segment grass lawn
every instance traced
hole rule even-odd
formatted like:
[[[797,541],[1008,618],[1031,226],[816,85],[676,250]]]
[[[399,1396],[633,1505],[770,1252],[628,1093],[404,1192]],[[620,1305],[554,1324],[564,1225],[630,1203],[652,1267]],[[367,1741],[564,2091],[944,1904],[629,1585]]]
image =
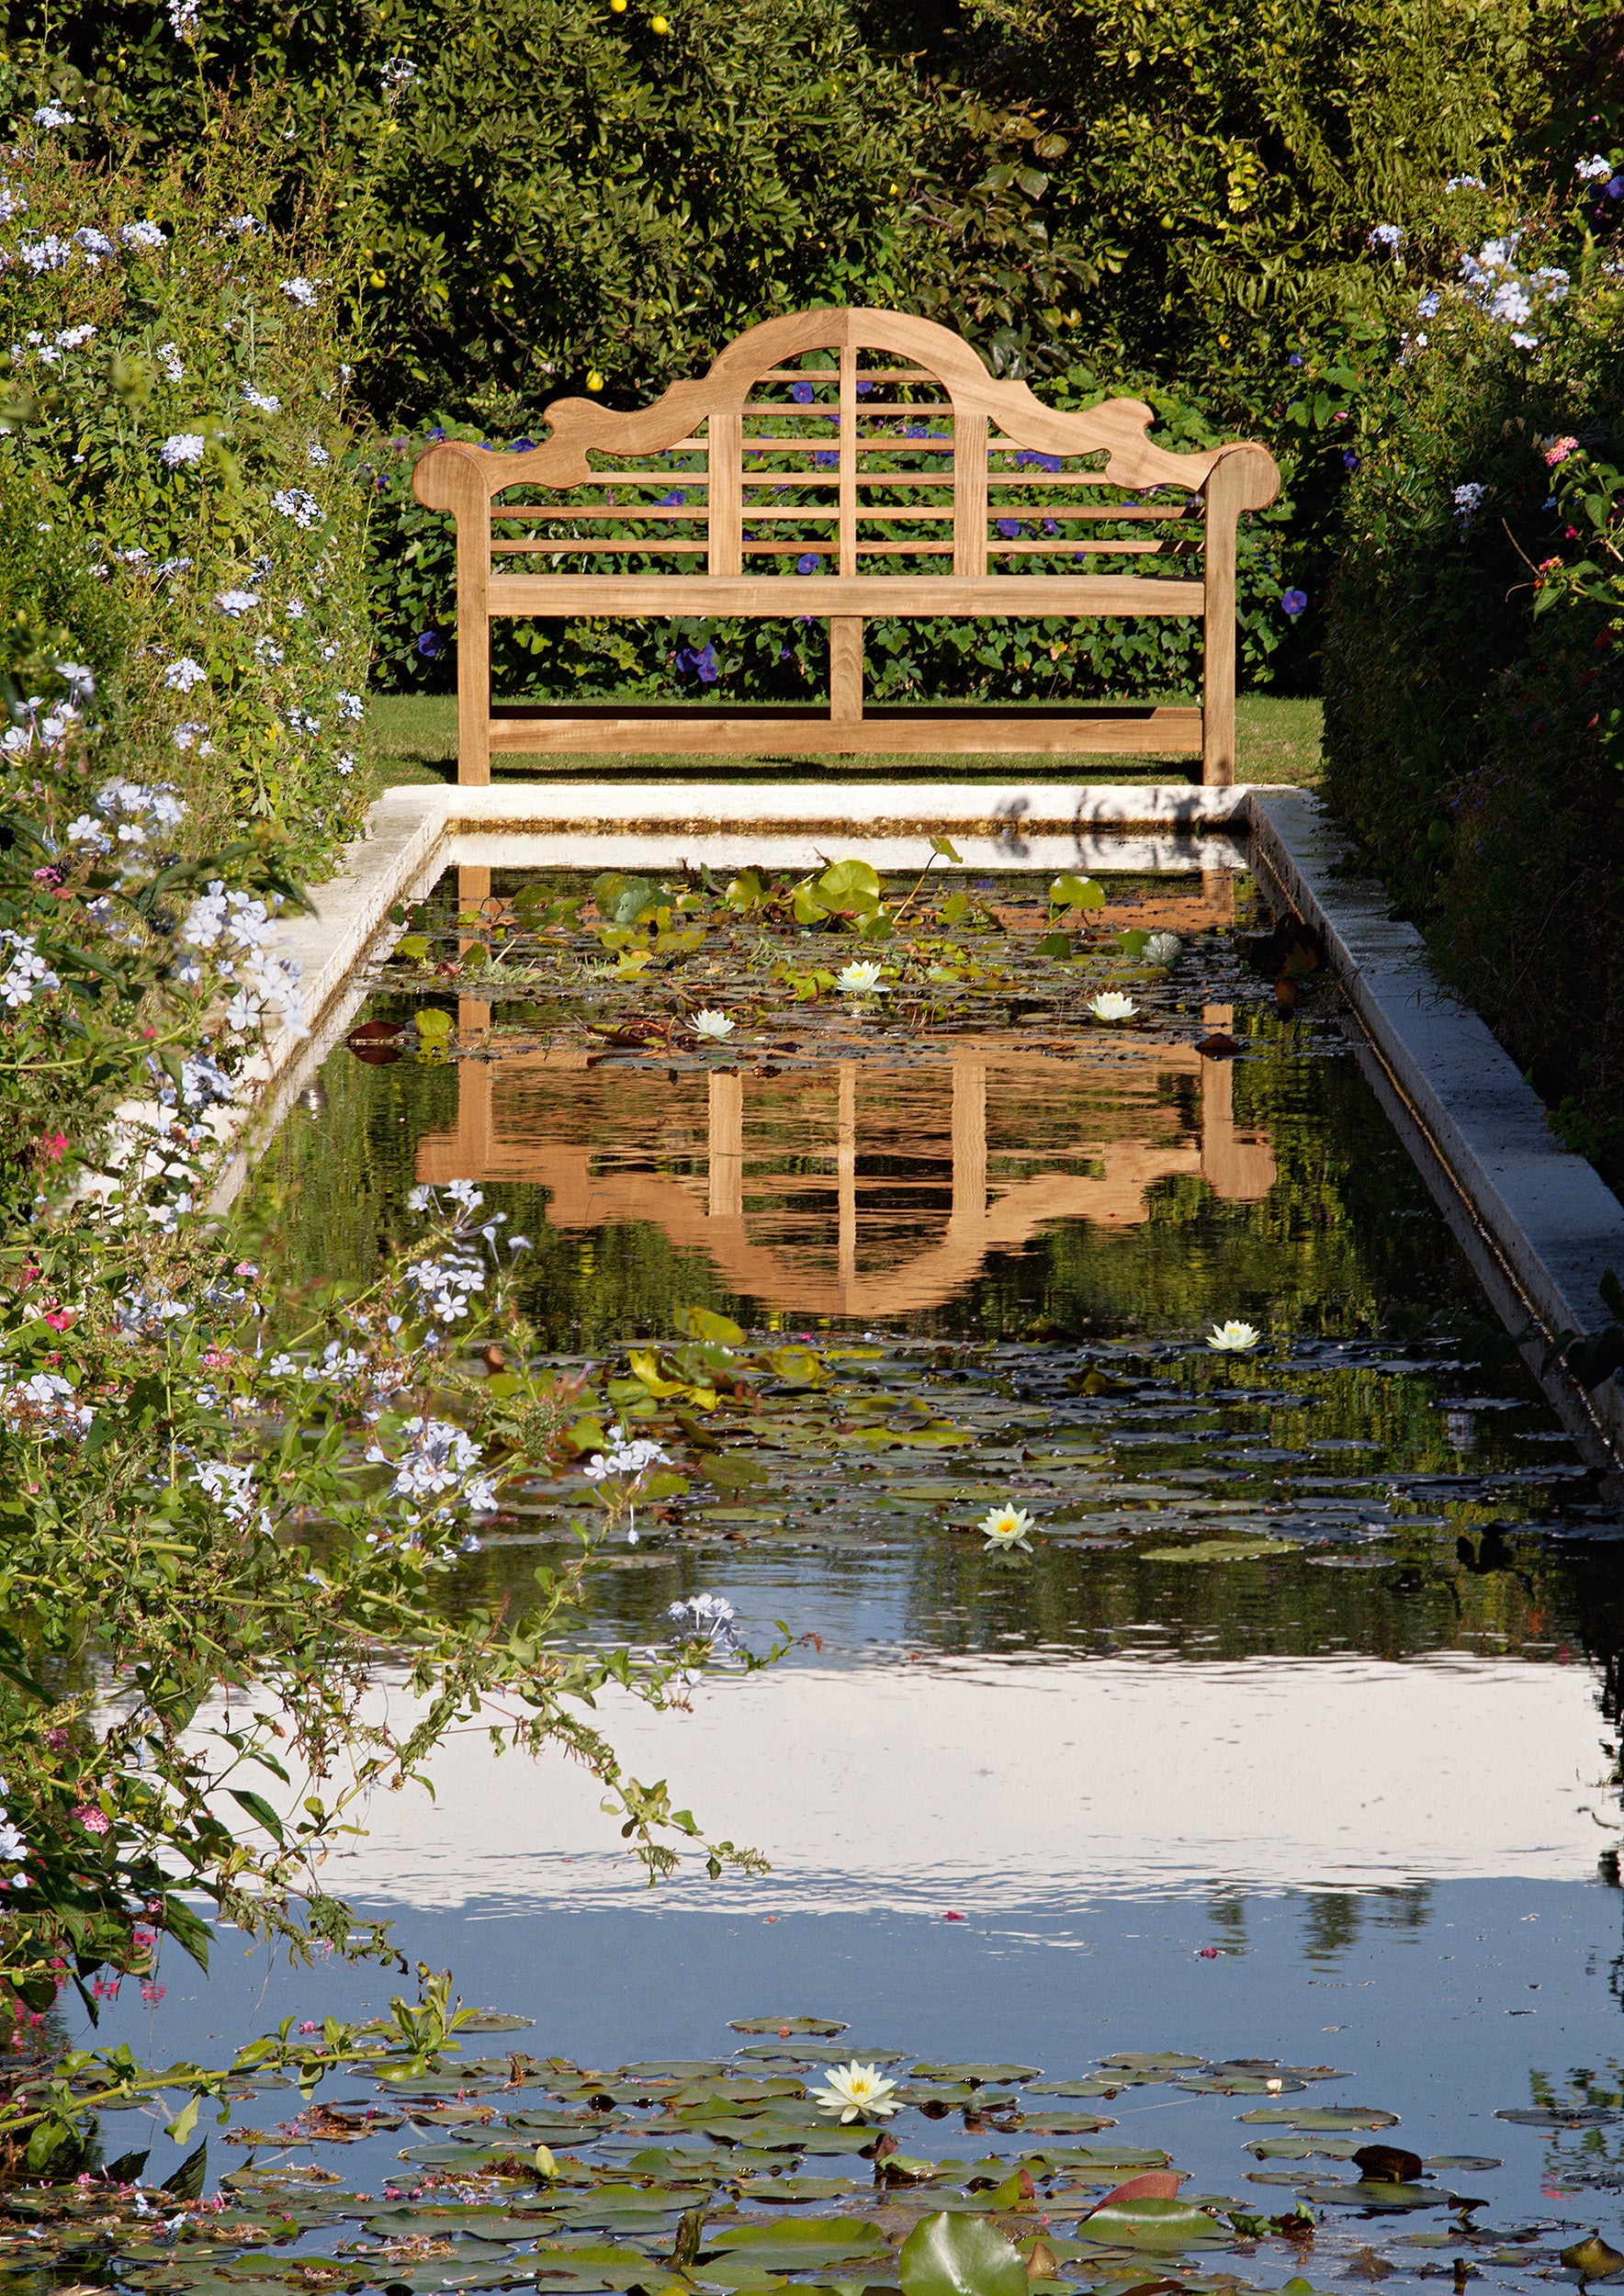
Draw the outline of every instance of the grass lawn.
[[[577,756],[503,756],[492,761],[494,780],[712,781],[743,778],[752,782],[897,780],[1143,783],[1199,782],[1199,760],[1103,756],[1055,760],[1046,756],[998,756],[984,754],[885,756],[840,760],[789,759],[755,760],[686,754],[628,757]],[[1319,780],[1323,711],[1320,701],[1244,695],[1237,702],[1237,780],[1311,786]],[[373,696],[367,718],[383,785],[456,779],[457,705],[454,696]]]

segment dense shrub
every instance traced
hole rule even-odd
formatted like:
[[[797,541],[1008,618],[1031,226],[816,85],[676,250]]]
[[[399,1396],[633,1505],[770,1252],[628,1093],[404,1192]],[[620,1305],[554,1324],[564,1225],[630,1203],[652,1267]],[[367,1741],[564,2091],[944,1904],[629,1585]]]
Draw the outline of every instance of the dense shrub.
[[[257,820],[288,833],[309,867],[360,816],[359,720],[369,665],[363,561],[367,497],[346,472],[346,373],[338,357],[332,269],[314,233],[289,238],[264,226],[265,174],[242,156],[256,122],[226,116],[221,141],[150,177],[74,163],[60,127],[35,125],[9,154],[0,229],[0,340],[12,344],[0,442],[0,490],[51,528],[51,552],[11,570],[41,624],[69,624],[57,647],[98,656],[104,709],[119,700],[123,771],[175,782],[202,838]]]
[[[1171,616],[1132,621],[897,619],[877,615],[865,625],[867,692],[874,702],[921,702],[934,697],[1031,701],[1135,699],[1199,692],[1201,649],[1198,625]],[[688,619],[666,622],[499,620],[492,624],[493,689],[498,694],[675,699],[711,692],[731,701],[805,700],[827,692],[827,628],[786,615],[783,620]],[[455,532],[450,519],[420,507],[412,492],[411,467],[424,441],[398,437],[381,444],[375,456],[381,487],[374,516],[375,682],[390,691],[450,691],[455,685]],[[1273,656],[1289,626],[1280,610],[1283,541],[1292,507],[1285,495],[1265,512],[1242,519],[1237,544],[1239,669],[1252,688],[1269,684]],[[1224,436],[1200,400],[1134,377],[1131,388],[1156,410],[1153,437],[1174,451],[1198,451]],[[1043,385],[1043,398],[1055,406],[1084,409],[1107,394],[1096,377],[1080,366]]]
[[[1617,219],[1624,205],[1623,152],[1604,141],[1565,162],[1567,194],[1537,218],[1517,219],[1478,197],[1455,283],[1427,297],[1351,492],[1348,533],[1333,600],[1326,676],[1327,792],[1405,912],[1423,923],[1441,963],[1559,1109],[1559,1127],[1616,1174],[1624,1169],[1624,901],[1616,858],[1624,813],[1624,619],[1613,465],[1624,459],[1624,376],[1616,355],[1624,301]]]
[[[608,393],[635,403],[708,359],[749,322],[810,304],[875,300],[950,315],[1007,358],[1033,330],[1051,338],[1094,272],[1071,237],[1050,227],[1041,206],[1054,141],[1030,110],[964,98],[873,53],[844,0],[686,0],[665,17],[645,4],[615,15],[598,0],[472,0],[448,30],[394,0],[336,8],[324,0],[183,0],[166,12],[145,0],[84,0],[64,9],[14,0],[6,16],[17,66],[45,77],[99,138],[165,152],[196,149],[207,133],[210,92],[251,82],[275,91],[279,141],[296,181],[330,191],[362,264],[358,283],[368,310],[372,403],[389,419],[423,419],[429,410],[511,429],[546,395],[601,372]]]

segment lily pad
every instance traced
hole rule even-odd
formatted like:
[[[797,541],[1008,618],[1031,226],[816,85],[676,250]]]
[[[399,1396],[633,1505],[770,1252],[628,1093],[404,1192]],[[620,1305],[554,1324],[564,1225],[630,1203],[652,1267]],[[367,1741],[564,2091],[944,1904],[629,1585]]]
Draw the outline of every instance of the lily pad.
[[[851,2179],[836,2177],[784,2177],[774,2174],[751,2178],[742,2189],[742,2197],[752,2205],[798,2205],[831,2199],[861,2189]]]
[[[540,2247],[524,2258],[527,2278],[532,2277],[544,2288],[558,2287],[568,2296],[574,2296],[574,2291],[623,2290],[640,2286],[651,2296],[682,2285],[667,2271],[634,2249],[607,2244],[557,2245]]]
[[[1598,2107],[1499,2109],[1494,2116],[1508,2122],[1541,2128],[1594,2128],[1615,2122],[1621,2117],[1620,2109]]]
[[[780,2218],[762,2223],[741,2223],[725,2228],[705,2242],[706,2250],[748,2255],[764,2265],[788,2270],[806,2269],[825,2263],[889,2251],[887,2239],[881,2226],[860,2218],[838,2217]]]
[[[980,2218],[940,2212],[923,2218],[904,2241],[899,2258],[900,2281],[906,2296],[1026,2296],[1028,2279],[1026,2264],[1017,2249],[997,2228]]]
[[[1116,2053],[1102,2058],[1100,2063],[1108,2067],[1118,2067],[1133,2072],[1168,2072],[1203,2067],[1207,2061],[1199,2057],[1164,2051],[1138,2053],[1131,2052]]]
[[[1167,1547],[1140,1550],[1139,1559],[1167,1563],[1199,1563],[1214,1564],[1256,1560],[1301,1550],[1301,1542],[1273,1538],[1200,1540],[1184,1547]]]
[[[1356,2107],[1294,2110],[1291,2108],[1258,2108],[1238,2117],[1245,2124],[1273,2123],[1303,2132],[1340,2133],[1397,2126],[1401,2116],[1382,2110]]]
[[[1041,2109],[1021,2117],[1021,2127],[1036,2133],[1073,2134],[1096,2132],[1118,2125],[1112,2118],[1080,2112],[1051,2111]]]
[[[847,2032],[850,2027],[843,2021],[822,2018],[797,2016],[762,2017],[730,2020],[730,2029],[738,2032],[758,2034],[774,2033],[781,2038],[803,2034],[810,2036],[831,2037]]]
[[[477,2033],[517,2031],[533,2027],[536,2021],[533,2018],[491,2010],[482,2010],[462,2017],[457,2029],[461,2033]]]
[[[1184,2200],[1147,2198],[1105,2202],[1079,2222],[1078,2236],[1125,2245],[1143,2250],[1176,2249],[1234,2240],[1231,2227],[1220,2224],[1203,2210]]]
[[[957,2065],[917,2064],[911,2069],[915,2079],[969,2084],[973,2087],[1032,2080],[1041,2077],[1041,2068],[1007,2065],[961,2064]]]

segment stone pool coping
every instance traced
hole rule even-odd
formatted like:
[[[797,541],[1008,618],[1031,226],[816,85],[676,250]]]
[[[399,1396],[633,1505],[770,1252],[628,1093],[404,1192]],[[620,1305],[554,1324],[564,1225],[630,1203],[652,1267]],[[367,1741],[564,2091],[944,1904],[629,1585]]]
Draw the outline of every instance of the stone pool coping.
[[[1624,1277],[1624,1207],[1586,1161],[1564,1148],[1550,1131],[1545,1107],[1483,1021],[1438,979],[1419,930],[1389,916],[1390,895],[1380,882],[1343,872],[1354,843],[1308,792],[1255,791],[1247,800],[1254,869],[1324,938],[1331,965],[1394,1091],[1454,1185],[1544,1343],[1563,1333],[1594,1331],[1610,1320],[1597,1286],[1609,1267]],[[1582,1397],[1616,1456],[1624,1458],[1624,1384],[1616,1376]]]
[[[394,787],[370,808],[367,835],[347,849],[344,870],[313,893],[317,915],[288,921],[279,946],[301,963],[309,1032],[279,1034],[269,1043],[254,1139],[278,1121],[360,1007],[368,986],[355,980],[361,960],[390,940],[389,908],[422,897],[445,866],[548,866],[577,856],[580,838],[592,834],[597,859],[630,866],[650,839],[700,858],[709,840],[745,838],[775,865],[791,865],[789,847],[817,837],[871,846],[898,865],[918,864],[933,834],[989,845],[976,865],[1105,866],[1096,849],[1108,846],[1118,869],[1244,867],[1235,838],[1248,836],[1258,873],[1324,938],[1331,965],[1392,1090],[1438,1161],[1505,1285],[1490,1288],[1504,1313],[1507,1287],[1546,1342],[1560,1333],[1593,1331],[1609,1320],[1597,1286],[1608,1267],[1624,1276],[1624,1208],[1586,1162],[1563,1148],[1550,1131],[1543,1106],[1484,1023],[1438,981],[1416,929],[1389,917],[1387,891],[1378,882],[1338,873],[1352,848],[1316,796],[1289,786],[1021,785],[896,785],[607,784]],[[1624,1381],[1613,1378],[1582,1401],[1616,1457],[1624,1459]],[[212,1195],[217,1207],[231,1201],[248,1173],[254,1142],[244,1134]]]

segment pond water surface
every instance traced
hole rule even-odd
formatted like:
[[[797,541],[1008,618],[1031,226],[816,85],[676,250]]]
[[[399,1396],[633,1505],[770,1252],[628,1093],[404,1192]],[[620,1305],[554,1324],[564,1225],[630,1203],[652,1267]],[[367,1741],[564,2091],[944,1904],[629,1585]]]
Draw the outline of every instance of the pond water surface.
[[[564,1361],[670,1334],[677,1310],[698,1305],[824,1349],[840,1381],[776,1415],[745,1480],[674,1502],[601,1555],[585,1626],[595,1638],[664,1643],[673,1601],[723,1593],[755,1649],[786,1628],[795,1648],[767,1672],[708,1675],[685,1716],[604,1707],[626,1767],[772,1860],[765,1876],[642,1886],[583,1773],[493,1757],[482,1730],[453,1739],[434,1765],[435,1793],[379,1796],[330,1884],[478,2000],[536,2021],[522,2046],[595,2068],[758,2048],[729,2020],[813,2015],[847,2025],[839,2048],[1095,2079],[1084,2098],[897,2118],[903,2152],[942,2160],[1084,2145],[1167,2149],[1197,2191],[1277,2213],[1310,2185],[1320,2229],[1205,2257],[1246,2281],[1485,2274],[1519,2288],[1580,2225],[1618,2226],[1624,2071],[1616,1729],[1621,1525],[1616,1483],[1567,1435],[1503,1330],[1367,1081],[1336,995],[1301,936],[1275,929],[1237,855],[1235,870],[1117,879],[1055,951],[1043,889],[1013,874],[966,885],[984,923],[930,916],[936,950],[869,997],[800,990],[812,973],[896,951],[761,917],[629,970],[614,948],[554,927],[555,954],[491,930],[585,887],[501,878],[479,925],[448,882],[415,921],[421,954],[388,967],[366,1018],[393,1025],[339,1048],[262,1162],[254,1199],[269,1253],[307,1283],[365,1279],[411,1227],[410,1189],[469,1179],[532,1240],[523,1299],[542,1348]],[[337,1965],[292,1972],[224,1952],[208,1986],[175,1967],[156,2007],[118,2003],[103,2026],[164,2053],[204,2055],[275,2019],[381,2006],[389,1980]],[[486,1528],[452,1599],[491,1601],[600,1519],[579,1473],[547,1482]],[[1436,2162],[1429,2205],[1377,2215],[1323,2196],[1366,2134],[1293,2130],[1288,2107],[1397,2114],[1389,2140]],[[319,2158],[373,2192],[439,2129],[408,2122]],[[1007,1498],[1036,1518],[1031,1557],[986,1554],[976,1522]],[[1126,2050],[1196,2060],[1136,2087],[1100,2061]],[[1114,983],[1137,1002],[1131,1027],[1093,1023],[1085,999]],[[1232,1316],[1266,1334],[1255,1353],[1216,1354],[1203,1334]],[[704,1004],[741,1017],[714,1046],[670,1020]],[[1065,2279],[1142,2285],[1132,2267],[1061,2259]],[[1161,966],[1120,934],[1160,929],[1182,944]],[[270,2142],[296,2099],[239,2110]],[[626,2158],[607,2127],[575,2139],[581,2158]],[[1246,2059],[1325,2071],[1300,2094]],[[1552,2128],[1549,2108],[1577,2103],[1593,2124]],[[835,2185],[806,2208],[863,2211]],[[1213,2279],[1165,2256],[1174,2284]],[[811,2166],[868,2180],[867,2160]]]

